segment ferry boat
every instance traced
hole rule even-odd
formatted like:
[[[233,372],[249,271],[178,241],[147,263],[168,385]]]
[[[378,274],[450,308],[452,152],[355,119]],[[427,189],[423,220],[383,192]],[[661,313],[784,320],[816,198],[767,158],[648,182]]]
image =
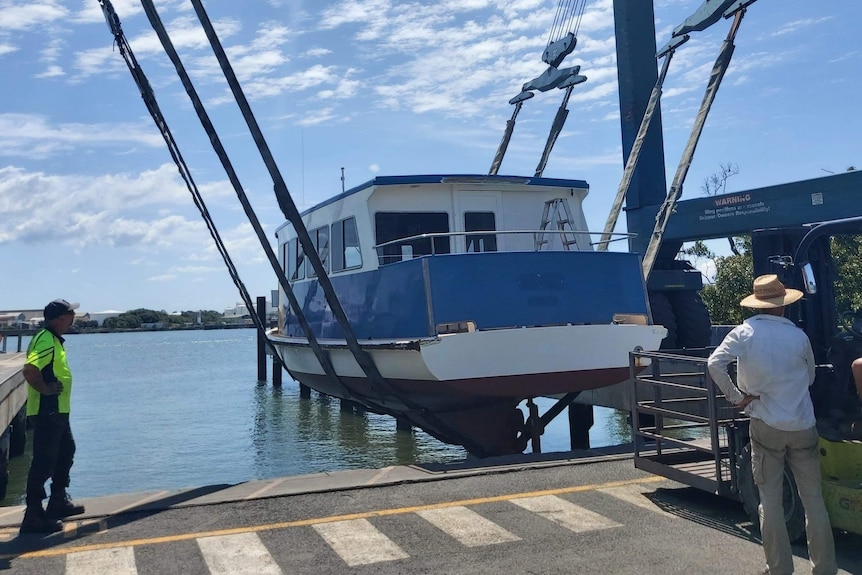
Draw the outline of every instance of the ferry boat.
[[[355,401],[371,410],[396,416],[448,443],[460,444],[478,457],[524,451],[528,435],[519,403],[531,398],[569,394],[619,383],[628,378],[629,351],[658,349],[667,329],[652,322],[638,253],[596,250],[581,207],[589,188],[583,180],[485,175],[380,176],[306,210],[301,216],[360,347],[368,353],[386,384],[371,380],[353,355],[290,222],[277,229],[280,262],[301,310],[321,349],[327,353],[337,377],[326,374],[282,289],[279,324],[269,337],[293,379],[323,393]]]

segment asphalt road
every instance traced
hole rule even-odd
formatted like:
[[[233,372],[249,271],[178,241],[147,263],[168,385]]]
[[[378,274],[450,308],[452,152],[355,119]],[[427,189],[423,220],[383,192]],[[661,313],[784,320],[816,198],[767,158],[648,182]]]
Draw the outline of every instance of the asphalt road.
[[[219,503],[118,513],[68,522],[66,532],[49,537],[13,536],[0,545],[0,570],[16,574],[120,575],[137,574],[252,574],[257,575],[343,573],[410,574],[454,574],[551,573],[661,575],[679,574],[722,575],[757,573],[764,567],[762,550],[740,505],[634,469],[630,458],[607,461],[485,470],[481,473],[371,487],[340,485],[336,490],[320,492],[322,477],[307,477],[310,492]],[[839,564],[844,573],[862,574],[862,537],[836,533]],[[797,572],[810,573],[804,545],[795,547]]]

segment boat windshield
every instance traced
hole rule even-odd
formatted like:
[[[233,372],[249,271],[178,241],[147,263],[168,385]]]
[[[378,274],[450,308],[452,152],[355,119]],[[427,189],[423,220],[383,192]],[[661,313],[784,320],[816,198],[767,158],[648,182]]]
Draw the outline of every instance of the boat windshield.
[[[448,236],[428,238],[415,237],[423,234],[449,233],[449,214],[445,212],[376,212],[375,217],[375,231],[377,244],[385,244],[392,241],[380,249],[378,255],[380,265],[388,264],[425,255],[450,253],[450,240]],[[394,241],[402,238],[407,238],[402,242]]]

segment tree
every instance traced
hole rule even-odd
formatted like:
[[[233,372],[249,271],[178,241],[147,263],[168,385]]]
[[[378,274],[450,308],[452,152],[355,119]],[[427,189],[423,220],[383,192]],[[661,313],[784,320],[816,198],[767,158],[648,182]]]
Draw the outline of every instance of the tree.
[[[835,283],[836,301],[836,309],[839,314],[848,311],[862,311],[862,236],[841,235],[832,237],[830,247],[837,271],[837,278]]]
[[[725,194],[727,187],[727,180],[733,176],[739,174],[739,170],[738,165],[729,162],[725,164],[720,164],[720,172],[712,174],[704,179],[701,189],[705,195],[710,196]],[[731,237],[727,238],[731,250],[734,255],[740,255],[737,251],[735,240]]]
[[[753,264],[751,254],[751,240],[749,236],[744,236],[740,238],[734,238],[736,252],[729,256],[723,256],[713,257],[716,269],[716,274],[714,282],[705,286],[701,292],[701,296],[708,309],[712,323],[719,325],[735,325],[752,315],[739,305],[739,301],[750,293],[753,282]]]

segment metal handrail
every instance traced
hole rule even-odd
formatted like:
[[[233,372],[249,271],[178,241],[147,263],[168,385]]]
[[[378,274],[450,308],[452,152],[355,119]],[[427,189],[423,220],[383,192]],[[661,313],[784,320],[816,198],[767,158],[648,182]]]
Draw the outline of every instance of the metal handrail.
[[[630,352],[630,372],[632,383],[632,427],[636,461],[642,457],[653,460],[657,466],[661,460],[663,448],[681,448],[711,456],[715,483],[719,490],[728,470],[733,475],[732,465],[723,453],[725,446],[722,440],[722,430],[745,417],[732,410],[729,417],[719,417],[719,401],[726,400],[709,375],[706,358],[662,352]],[[661,360],[685,362],[701,369],[694,372],[686,370],[688,376],[701,376],[700,385],[691,385],[667,380],[678,374],[661,374]],[[708,446],[666,435],[665,431],[679,425],[664,426],[664,417],[684,422],[680,427],[708,429]],[[680,407],[689,402],[706,403],[704,415],[679,411]],[[672,389],[687,392],[697,397],[678,398],[665,397],[662,391]],[[655,415],[655,426],[642,426],[640,414]],[[656,455],[641,455],[644,439],[656,442],[649,452]],[[638,390],[639,383],[647,384],[647,396],[652,395],[652,399],[640,400]],[[641,374],[637,368],[647,357],[651,362],[651,368]],[[671,473],[683,474],[682,470]]]
[[[543,230],[480,230],[425,233],[392,240],[376,245],[373,248],[380,258],[383,254],[379,251],[386,246],[403,244],[418,240],[455,237],[462,236],[501,235],[536,234],[548,234],[573,235],[600,236],[602,232],[551,229]],[[638,234],[630,233],[614,233],[615,238],[611,240],[604,240],[597,242],[590,242],[591,246],[607,243],[611,241],[618,241],[635,237]],[[421,255],[436,255],[436,242],[431,241],[431,253]],[[530,251],[540,251],[534,249]]]

